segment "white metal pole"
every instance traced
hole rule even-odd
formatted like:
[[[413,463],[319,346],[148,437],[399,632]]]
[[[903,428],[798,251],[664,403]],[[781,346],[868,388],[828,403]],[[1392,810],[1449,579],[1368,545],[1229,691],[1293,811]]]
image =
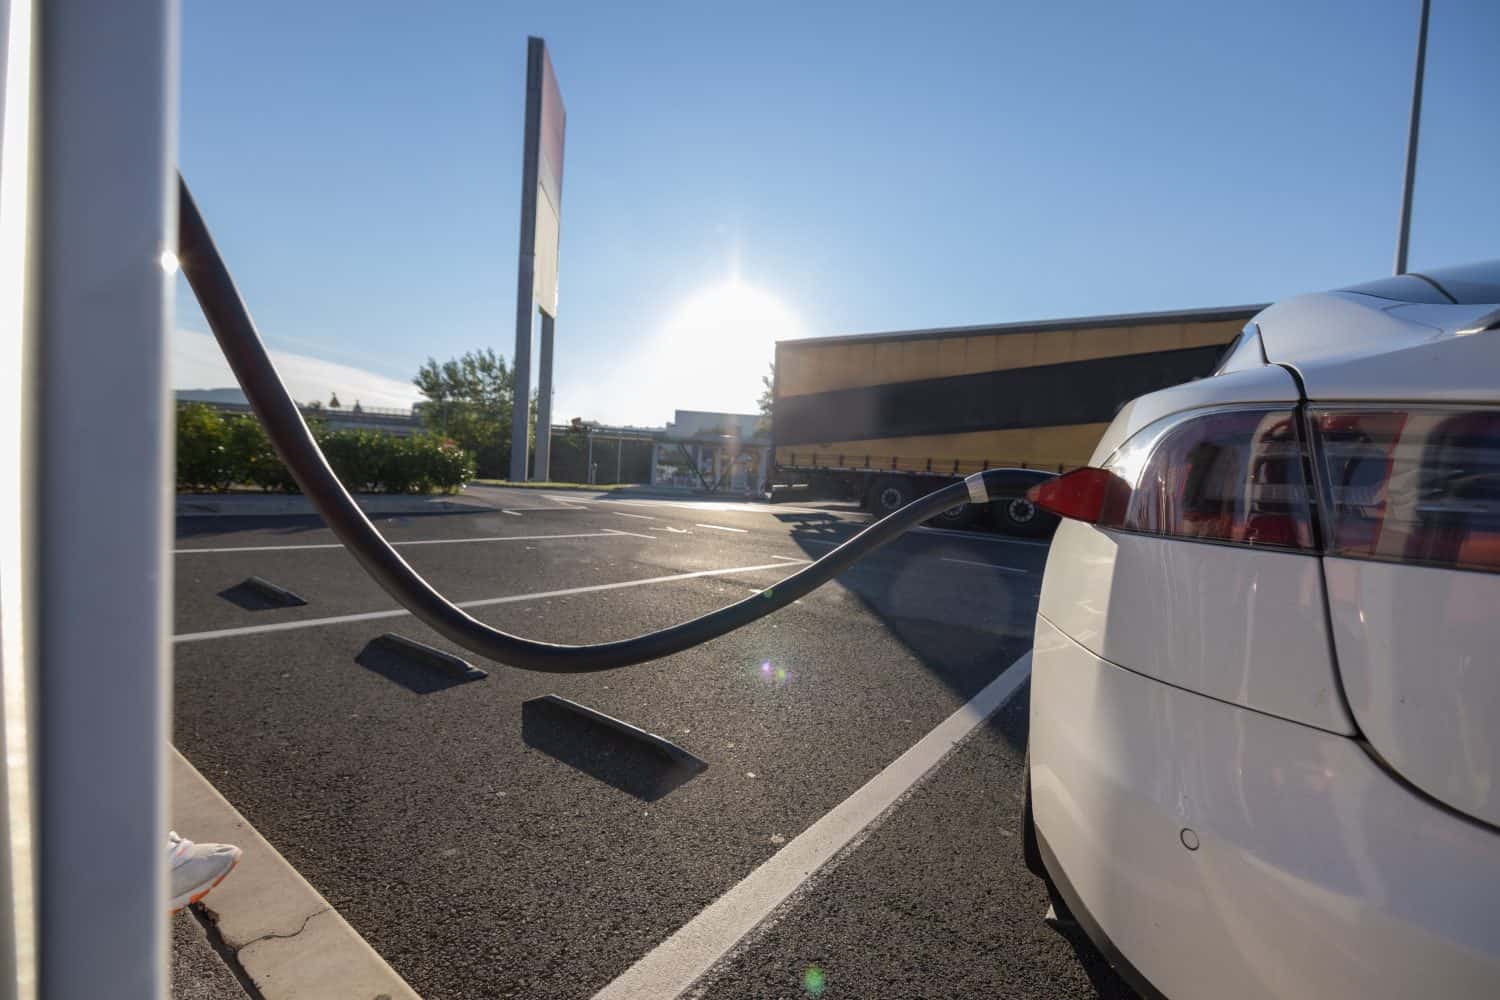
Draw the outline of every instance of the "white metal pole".
[[[37,840],[40,916],[40,993],[50,1000],[157,1000],[167,994],[166,789],[170,675],[173,422],[166,357],[174,288],[163,262],[175,265],[176,213],[177,6],[173,0],[46,0],[40,14],[39,212],[36,223],[39,353],[35,442],[39,452],[37,642],[39,786]]]
[[[37,5],[30,0],[0,0],[0,703],[0,736],[6,759],[0,775],[0,838],[0,973],[0,1000],[33,1000],[37,996],[35,821],[36,768],[34,701],[35,676],[36,453],[35,393],[37,356],[34,317],[34,262],[29,251],[29,235],[37,198],[34,164],[37,132],[33,113],[40,80],[35,57]]]
[[[1430,0],[1421,0],[1417,52],[1414,73],[1407,146],[1399,223],[1398,242],[1394,270],[1397,275],[1404,274],[1407,270],[1410,224],[1417,156],[1430,5]]]

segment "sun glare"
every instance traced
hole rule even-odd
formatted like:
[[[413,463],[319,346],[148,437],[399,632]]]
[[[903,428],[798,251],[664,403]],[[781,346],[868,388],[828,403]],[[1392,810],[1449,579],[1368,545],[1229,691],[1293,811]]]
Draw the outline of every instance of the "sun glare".
[[[761,388],[761,377],[766,374],[773,359],[775,341],[797,336],[801,328],[796,316],[775,297],[740,280],[734,279],[698,292],[678,306],[664,327],[659,358],[667,362],[666,368],[681,376],[673,392],[682,408],[752,412]]]

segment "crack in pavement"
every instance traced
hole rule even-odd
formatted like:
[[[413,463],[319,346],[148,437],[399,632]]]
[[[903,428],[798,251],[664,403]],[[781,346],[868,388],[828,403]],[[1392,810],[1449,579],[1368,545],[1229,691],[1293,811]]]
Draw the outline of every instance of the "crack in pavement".
[[[234,948],[237,955],[254,945],[267,940],[285,940],[297,937],[304,932],[312,919],[324,913],[332,912],[332,906],[325,906],[305,917],[298,929],[290,933],[269,932]]]

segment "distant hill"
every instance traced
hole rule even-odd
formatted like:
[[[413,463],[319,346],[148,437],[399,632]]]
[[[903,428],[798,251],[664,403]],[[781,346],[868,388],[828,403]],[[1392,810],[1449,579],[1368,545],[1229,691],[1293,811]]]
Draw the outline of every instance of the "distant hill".
[[[196,401],[214,403],[248,405],[248,401],[242,390],[236,386],[228,388],[190,389],[176,390],[175,396],[178,401]]]

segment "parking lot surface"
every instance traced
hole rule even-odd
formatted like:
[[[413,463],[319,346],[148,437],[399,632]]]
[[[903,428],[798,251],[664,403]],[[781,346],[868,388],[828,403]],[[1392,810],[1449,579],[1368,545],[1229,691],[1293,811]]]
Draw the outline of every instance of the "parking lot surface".
[[[1028,651],[1045,545],[976,534],[914,531],[787,609],[721,639],[655,663],[596,675],[539,675],[475,660],[416,622],[372,583],[315,517],[180,518],[176,566],[175,741],[182,751],[421,995],[432,998],[595,995],[953,715]],[[1094,951],[1045,927],[1046,893],[1019,862],[1018,819],[1026,686],[1007,705],[820,871],[811,872],[757,930],[733,946],[693,989],[704,996],[1128,996]],[[376,518],[381,529],[431,582],[481,620],[529,637],[574,644],[626,637],[704,613],[770,585],[856,532],[864,518],[836,510],[474,488],[473,512]],[[556,694],[663,736],[708,764],[698,773],[537,699]],[[391,631],[467,657],[490,675],[463,683],[371,643]],[[241,585],[255,575],[301,596],[304,606],[271,608]]]

